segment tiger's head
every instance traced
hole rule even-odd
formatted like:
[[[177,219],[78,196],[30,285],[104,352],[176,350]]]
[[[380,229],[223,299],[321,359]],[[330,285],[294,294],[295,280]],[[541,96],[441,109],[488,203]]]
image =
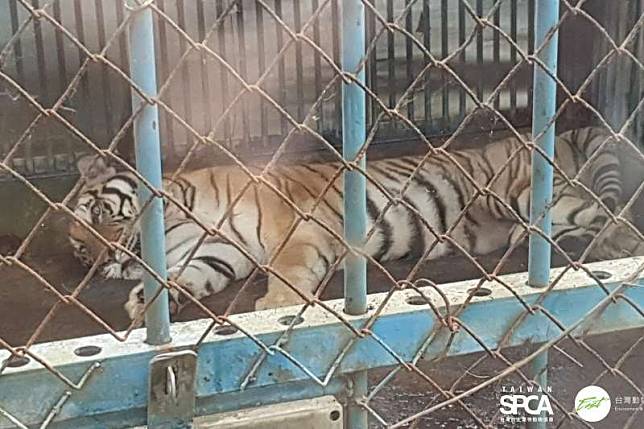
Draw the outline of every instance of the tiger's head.
[[[91,156],[79,159],[77,167],[85,183],[79,193],[79,197],[73,208],[74,214],[88,224],[101,236],[106,240],[112,242],[118,241],[126,231],[132,231],[139,211],[136,190],[136,180],[133,175],[126,172],[119,172],[104,159],[98,156]],[[69,240],[72,246],[75,257],[87,266],[93,266],[105,247],[101,240],[80,222],[73,220],[69,228]],[[127,239],[126,246],[134,246],[137,234],[130,234],[131,238]],[[111,260],[118,259],[117,255],[108,254],[106,260],[101,261],[107,264]]]

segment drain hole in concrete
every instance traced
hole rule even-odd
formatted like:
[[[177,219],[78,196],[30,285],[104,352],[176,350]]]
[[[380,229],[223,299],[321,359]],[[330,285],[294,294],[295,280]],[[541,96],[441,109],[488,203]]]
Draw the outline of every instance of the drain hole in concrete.
[[[493,292],[488,288],[477,288],[479,289],[472,288],[474,289],[469,289],[467,293],[472,294],[477,297],[483,297],[488,296]]]
[[[591,272],[594,276],[600,280],[606,280],[610,278],[612,276],[611,273],[605,271],[601,271],[597,270],[599,271],[591,271]]]
[[[340,417],[340,412],[337,410],[332,410],[330,414],[330,419],[333,421],[337,421]]]
[[[27,365],[30,361],[31,360],[27,357],[25,356],[19,357],[14,356],[7,359],[3,362],[6,366],[7,367],[15,368],[20,367]]]
[[[410,296],[406,298],[406,303],[410,305],[416,305],[414,306],[422,305],[426,305],[427,301],[421,296],[420,296],[414,295],[416,296]]]
[[[77,348],[74,350],[74,354],[81,357],[86,357],[93,356],[99,354],[102,350],[100,347],[91,345],[89,346],[84,346]]]
[[[237,327],[225,325],[227,326],[218,326],[213,329],[214,334],[217,335],[223,335],[221,336],[231,335],[237,332],[238,331]]]
[[[290,326],[291,324],[296,325],[302,324],[301,323],[305,320],[300,316],[292,315],[288,315],[280,318],[278,320],[279,323],[286,326]]]

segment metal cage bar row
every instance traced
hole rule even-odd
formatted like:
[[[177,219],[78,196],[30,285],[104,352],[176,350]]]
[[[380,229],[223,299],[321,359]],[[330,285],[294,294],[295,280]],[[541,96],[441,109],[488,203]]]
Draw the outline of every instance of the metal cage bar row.
[[[172,0],[159,0],[158,8],[175,19],[177,26],[189,34],[201,39],[205,34],[205,28],[217,22],[216,37],[211,39],[212,48],[237,69],[242,77],[263,72],[274,42],[279,50],[284,44],[286,34],[278,24],[274,29],[259,2],[230,0],[207,3]],[[68,83],[75,63],[85,59],[85,51],[74,52],[61,34],[45,35],[37,19],[32,26],[23,31],[6,60],[6,67],[15,72],[16,80],[31,90],[37,91],[44,102],[52,102]],[[70,101],[67,114],[101,147],[105,147],[118,130],[118,123],[131,114],[128,87],[104,69],[97,71],[91,66],[89,72],[83,75],[78,94]],[[205,58],[200,62],[191,54],[164,99],[191,124],[198,129],[209,129],[214,119],[224,111],[231,99],[231,82],[226,72]],[[427,46],[438,44],[444,57],[452,45],[463,43],[472,23],[460,2],[387,0],[381,4],[390,16],[403,5],[412,5],[405,22],[406,30],[423,38]],[[442,74],[431,71],[405,112],[428,136],[450,133],[473,106],[467,100],[466,93]],[[402,93],[400,80],[410,83],[427,61],[423,53],[408,40],[401,44],[399,35],[390,32],[377,41],[377,48],[366,65],[370,88],[388,97],[391,108]],[[288,134],[288,124],[264,103],[256,112],[248,109],[249,100],[243,99],[238,112],[227,118],[217,137],[249,155],[267,157],[275,148],[275,144]],[[281,57],[274,84],[277,99],[300,119],[304,108],[311,105],[309,84],[318,96],[329,71],[317,53],[308,58],[297,41],[293,64]],[[122,0],[90,4],[75,0],[72,8],[63,8],[59,0],[34,4],[45,7],[51,3],[53,14],[64,24],[73,26],[81,43],[105,47],[107,33],[123,22],[125,12]],[[48,141],[56,140],[56,144],[44,144],[45,136],[35,136],[14,159],[15,166],[29,176],[74,174],[74,161],[85,150],[62,134],[46,135]],[[155,29],[159,77],[164,80],[187,47],[184,39],[177,36],[164,20],[158,20]],[[486,67],[487,63],[505,67],[518,58],[513,47],[507,57],[496,39],[489,48],[483,44],[483,36],[477,36],[476,47],[462,51],[460,67]],[[340,86],[319,108],[315,129],[339,147],[342,141]],[[190,145],[190,136],[164,111],[160,111],[165,162],[169,164],[177,163]],[[527,125],[529,78],[514,84],[508,87],[506,108],[518,127]],[[524,3],[512,0],[495,15],[501,26],[512,28],[511,35],[519,44],[527,43],[518,29],[518,22],[528,19],[529,9],[534,0]],[[333,44],[332,59],[340,64],[340,20],[332,18],[330,23],[316,21],[313,26],[313,39],[322,44]],[[6,11],[7,31],[0,30],[0,45],[17,31],[24,17],[17,0],[8,0],[0,6],[0,16]],[[286,20],[301,21],[306,9],[318,7],[318,0],[285,3],[281,0],[273,0],[276,14]],[[415,137],[393,121],[380,119],[377,142]],[[122,35],[109,58],[123,68],[128,69],[127,41]],[[381,27],[371,16],[365,28],[365,39],[371,44]],[[482,68],[475,81],[478,95],[487,94],[492,83],[484,79],[485,74]],[[377,114],[380,107],[368,97],[368,126]],[[458,34],[453,34],[446,20],[457,19]],[[340,6],[339,0],[333,0],[331,7],[336,12]],[[120,151],[126,155],[131,148],[124,143]],[[290,98],[291,77],[294,83],[294,100]],[[440,91],[429,91],[434,84],[442,87]],[[256,59],[250,48],[257,42]],[[25,48],[34,49],[35,55],[24,52]],[[311,66],[316,70],[311,76],[306,75]],[[197,78],[202,82],[198,85],[191,85]],[[88,107],[96,99],[103,101]]]

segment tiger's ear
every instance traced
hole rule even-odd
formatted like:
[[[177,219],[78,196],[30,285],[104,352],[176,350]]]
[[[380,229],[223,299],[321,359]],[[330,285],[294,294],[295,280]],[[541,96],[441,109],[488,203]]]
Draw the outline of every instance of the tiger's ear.
[[[77,160],[77,167],[81,176],[86,182],[90,186],[105,180],[118,172],[113,166],[108,165],[107,160],[97,155],[88,155]]]

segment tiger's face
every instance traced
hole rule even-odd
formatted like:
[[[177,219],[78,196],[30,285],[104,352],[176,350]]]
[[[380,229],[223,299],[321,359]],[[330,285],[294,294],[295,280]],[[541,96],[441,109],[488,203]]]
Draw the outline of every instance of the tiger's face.
[[[106,247],[100,239],[93,234],[84,226],[79,222],[73,222],[70,227],[69,232],[69,241],[72,246],[74,255],[85,267],[92,267]],[[101,225],[91,225],[105,240],[111,242],[118,241],[124,229],[116,226],[105,227]]]
[[[136,243],[135,222],[138,212],[138,202],[136,194],[136,182],[125,173],[117,173],[115,169],[106,165],[100,158],[93,157],[89,160],[80,160],[78,166],[82,176],[85,180],[85,185],[81,190],[80,195],[73,209],[75,215],[94,229],[105,241],[112,242],[121,241],[126,247],[130,247]],[[104,242],[79,221],[73,220],[69,228],[69,240],[72,246],[74,255],[83,265],[90,267],[95,263],[104,251],[105,247]],[[107,251],[102,261],[105,265],[109,265],[111,261],[122,259],[118,254],[123,252],[117,252]],[[123,237],[124,232],[129,237]]]

